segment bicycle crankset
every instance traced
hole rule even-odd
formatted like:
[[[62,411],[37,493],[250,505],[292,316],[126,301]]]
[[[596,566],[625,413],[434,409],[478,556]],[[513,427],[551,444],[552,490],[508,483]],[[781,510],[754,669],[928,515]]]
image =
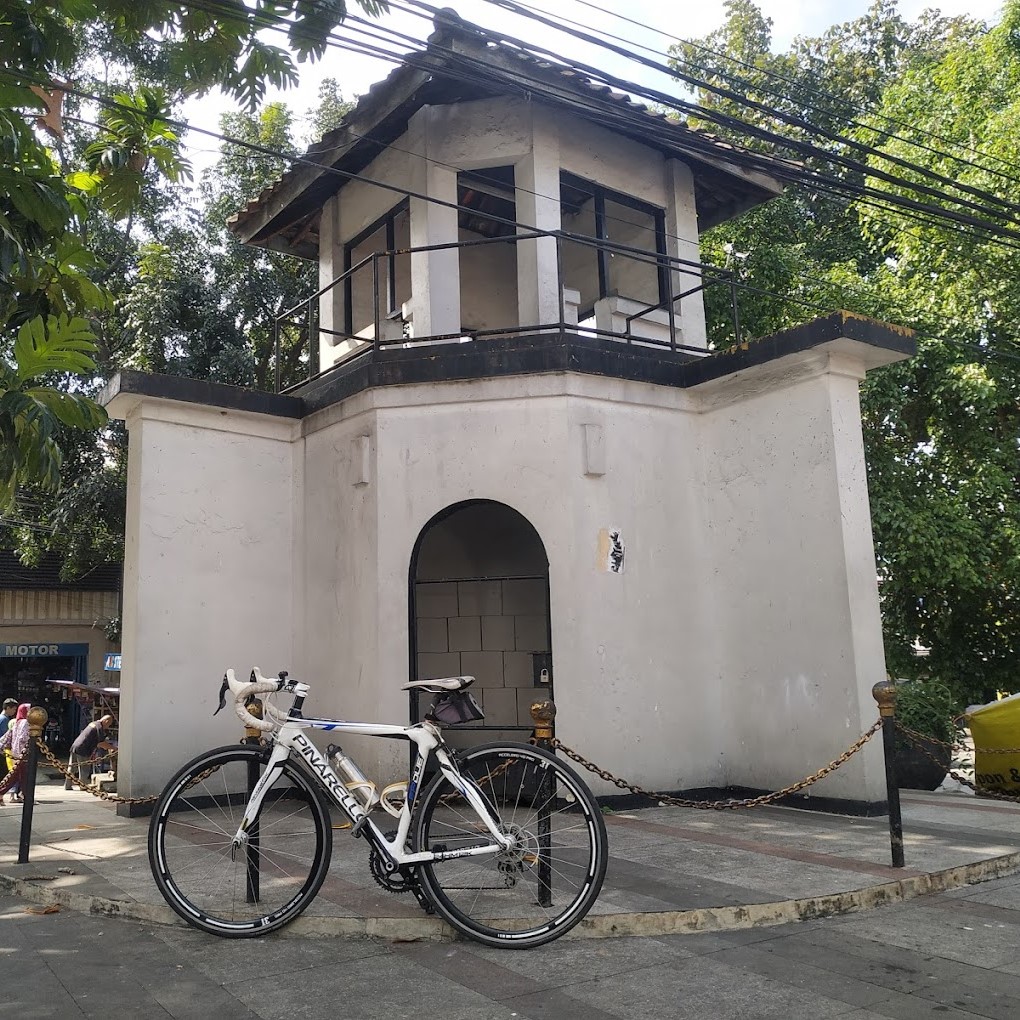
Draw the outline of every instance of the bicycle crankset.
[[[372,876],[376,883],[388,892],[399,894],[415,891],[417,880],[414,869],[406,866],[396,867],[391,871],[386,870],[386,859],[374,846],[370,848],[369,859],[369,865]],[[396,830],[385,833],[387,840],[392,840],[396,835]]]

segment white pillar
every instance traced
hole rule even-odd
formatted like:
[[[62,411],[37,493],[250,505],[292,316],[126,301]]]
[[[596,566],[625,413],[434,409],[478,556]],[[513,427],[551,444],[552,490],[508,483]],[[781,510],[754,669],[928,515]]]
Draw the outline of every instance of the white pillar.
[[[411,118],[406,136],[408,149],[427,158],[412,160],[411,189],[416,192],[450,204],[442,206],[419,197],[410,199],[410,243],[412,248],[455,242],[459,240],[457,204],[457,171],[429,161],[432,109],[426,106]],[[451,248],[438,251],[414,253],[411,257],[411,329],[414,338],[457,333],[461,330],[459,249]]]
[[[343,273],[343,257],[339,226],[339,197],[335,195],[325,203],[321,213],[319,227],[319,289],[324,288]],[[341,338],[335,334],[344,328],[344,287],[339,285],[319,297],[319,324],[320,328],[318,351],[319,358],[318,371],[331,366],[340,354],[337,345]]]
[[[532,151],[514,163],[516,218],[523,228],[553,231],[561,228],[560,195],[560,158],[558,134],[540,110],[534,110],[532,122]],[[552,324],[560,321],[559,278],[557,267],[556,240],[552,238],[541,238],[517,243],[518,297],[519,326]]]
[[[677,160],[668,160],[666,164],[667,180],[666,185],[667,202],[666,215],[667,251],[673,257],[693,262],[700,262],[700,248],[693,176],[689,166]],[[675,305],[681,330],[677,340],[687,346],[707,348],[707,333],[705,319],[703,292],[699,291]],[[701,281],[700,274],[693,274],[688,266],[672,275],[673,294],[684,293],[699,285]]]

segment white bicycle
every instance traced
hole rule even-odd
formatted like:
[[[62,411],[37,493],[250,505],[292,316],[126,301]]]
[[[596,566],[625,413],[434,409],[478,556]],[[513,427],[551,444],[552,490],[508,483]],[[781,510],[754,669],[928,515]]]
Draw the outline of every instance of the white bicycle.
[[[437,912],[461,933],[488,945],[523,948],[537,946],[563,935],[586,915],[601,890],[608,859],[606,830],[598,804],[581,778],[551,754],[538,747],[508,742],[486,744],[455,753],[443,740],[440,726],[482,718],[481,710],[467,690],[472,676],[420,681],[404,685],[436,694],[424,721],[409,726],[304,718],[301,710],[310,687],[287,678],[265,678],[256,668],[246,684],[227,671],[220,694],[220,709],[229,690],[241,721],[266,735],[264,743],[222,746],[193,759],[170,780],[155,808],[149,827],[149,859],[156,884],[171,907],[190,925],[216,935],[235,938],[259,936],[289,923],[312,902],[330,869],[334,825],[331,807],[347,818],[352,835],[367,839],[370,871],[378,884],[392,893],[412,893],[426,912]],[[331,744],[323,755],[304,733],[310,730],[406,739],[418,747],[410,779],[379,790],[340,748]],[[265,718],[253,716],[248,703],[256,694],[294,694],[289,713],[265,702]],[[396,831],[384,833],[375,820],[385,814],[395,817]],[[420,790],[430,757],[439,765],[435,777]]]

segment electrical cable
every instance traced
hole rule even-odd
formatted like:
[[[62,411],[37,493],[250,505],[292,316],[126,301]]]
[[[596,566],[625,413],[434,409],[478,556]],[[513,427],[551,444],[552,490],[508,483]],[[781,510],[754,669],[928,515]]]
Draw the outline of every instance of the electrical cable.
[[[911,125],[873,109],[862,109],[846,99],[788,77],[769,68],[757,66],[694,41],[683,38],[584,0],[572,0],[577,4],[651,32],[661,35],[683,45],[802,90],[809,95],[843,105],[845,109],[876,118],[898,127],[907,129],[957,148],[1012,168],[1014,164],[991,153],[985,153],[962,142],[938,134],[930,130]],[[960,157],[917,141],[848,117],[846,121],[853,126],[872,131],[880,131],[890,138],[1002,178],[1012,183],[1020,184],[1020,179],[965,158]],[[675,54],[666,53],[630,39],[623,39],[608,31],[588,26],[560,14],[555,14],[519,0],[522,6],[579,28],[586,28],[603,36],[669,59],[679,59]],[[742,87],[753,87],[761,91],[761,86],[718,68],[714,68],[691,61],[691,65],[700,71],[717,74]],[[771,95],[789,102],[795,102],[788,95],[775,89],[764,89]],[[808,109],[823,113],[829,113],[822,108],[805,104]]]
[[[959,224],[987,231],[1000,237],[1016,239],[1020,237],[1017,230],[955,210],[917,201],[867,185],[855,184],[842,178],[836,178],[806,167],[758,155],[752,150],[742,150],[741,160],[769,175],[788,181],[819,187],[826,177],[842,192],[855,198],[867,194],[890,207],[920,210],[940,220],[953,220]],[[626,124],[628,119],[621,112],[588,103],[577,95],[565,96],[540,79],[520,73],[517,85],[527,95],[544,94],[563,105],[571,105],[590,114],[597,114],[601,121]],[[719,143],[714,139],[708,141],[699,132],[692,132],[683,145],[696,156],[698,151],[718,157]],[[488,74],[492,66],[476,59],[474,64],[478,69],[472,79],[497,83],[505,90],[513,86],[503,77],[492,78]],[[925,190],[903,179],[887,175],[892,182],[909,190]],[[751,134],[772,135],[768,140],[780,144],[791,144],[785,137],[751,129]],[[684,105],[660,93],[653,96],[657,101],[673,102],[677,106]],[[858,163],[856,168],[870,176],[872,170]],[[741,128],[747,128],[746,122],[725,118]],[[462,61],[470,59],[467,55],[448,51]],[[618,86],[628,85],[615,79],[608,79]],[[456,73],[447,67],[441,72],[448,75]],[[988,210],[994,217],[999,215],[995,210]],[[641,87],[633,86],[631,91],[640,91]],[[439,52],[445,48],[432,45]]]
[[[307,160],[238,139],[234,139],[220,133],[198,128],[192,128],[199,132],[260,153],[281,160],[299,163],[307,163],[321,170],[336,172],[345,177],[360,179],[377,186],[388,187],[381,182],[373,181],[364,177],[324,166],[316,162]],[[429,196],[415,195],[406,189],[389,186],[389,190],[393,190],[405,195],[409,195],[440,204],[460,208],[454,203],[441,202]],[[115,107],[119,105],[95,95],[75,90],[81,97]],[[187,124],[173,119],[161,118],[175,126],[187,128]],[[511,221],[503,220],[508,225],[529,229],[526,225],[511,223]],[[39,83],[45,85],[53,85],[40,79]],[[493,217],[498,220],[503,218]]]
[[[962,217],[940,207],[909,202],[901,198],[894,198],[887,192],[865,186],[863,193],[858,186],[849,186],[845,184],[841,184],[844,190],[858,200],[861,194],[870,194],[877,202],[865,202],[881,209],[891,207],[921,209],[938,218],[945,218],[948,211],[949,217],[968,226],[996,231],[994,225],[982,222],[972,217]],[[395,30],[382,27],[375,22],[367,22],[354,16],[348,16],[348,22],[353,20],[371,29],[373,37],[378,39],[380,31],[389,33],[398,37],[402,40],[416,46],[420,45],[419,40]],[[812,187],[821,187],[820,182],[824,177],[817,171],[806,171],[808,182]],[[401,58],[389,51],[385,56],[395,62],[408,60],[408,54],[403,54]],[[766,172],[774,172],[774,165],[772,161],[766,161],[765,165],[758,167]],[[347,42],[338,40],[334,35],[331,41],[340,48],[346,48]],[[441,71],[451,76],[457,76],[448,66]],[[192,0],[191,6],[202,8],[201,0]],[[477,81],[477,75],[466,77],[462,76],[464,80]],[[924,222],[923,218],[915,213],[910,218]],[[958,230],[964,236],[972,236],[968,230]],[[799,178],[792,178],[799,183],[804,183],[804,174]],[[481,63],[482,70],[491,70],[489,65]],[[420,18],[425,16],[417,12],[408,11]],[[910,188],[910,183],[897,179],[901,183]],[[428,51],[419,49],[413,52],[422,54]],[[755,154],[745,151],[744,156],[750,157]],[[358,52],[363,52],[364,43],[360,45]],[[1003,233],[1000,229],[1001,236],[1009,236],[1008,232]],[[431,49],[443,49],[432,44]],[[842,178],[830,178],[833,180],[842,182]],[[417,6],[430,7],[426,3]],[[693,243],[694,239],[685,239]],[[745,122],[737,121],[742,126]],[[776,136],[782,140],[784,136]],[[206,9],[209,9],[207,0]],[[400,8],[406,11],[408,8]]]
[[[795,116],[634,53],[578,30],[569,30],[567,34],[697,87],[713,93],[807,132],[918,174],[938,183],[998,204],[1009,210],[1020,212],[1020,205],[954,180],[922,166],[827,130]],[[802,155],[819,157],[894,184],[904,184],[903,179],[881,169],[756,126],[739,120],[743,132],[791,149]],[[684,102],[666,93],[620,79],[578,61],[573,66],[596,79],[630,94],[636,94],[714,123],[727,124],[734,119],[707,108]],[[491,33],[530,56],[541,54],[544,59],[559,62],[563,59],[549,48],[526,43],[503,33]],[[557,29],[556,22],[527,10],[512,0],[485,0],[494,5],[532,20],[548,28]],[[411,13],[406,4],[438,15],[440,10],[422,0],[407,0],[405,4],[394,2],[391,7]],[[997,216],[1002,214],[977,202],[954,196],[953,201],[988,216]],[[941,200],[948,196],[930,185],[913,182],[909,186],[913,190]],[[356,22],[364,20],[351,17]]]

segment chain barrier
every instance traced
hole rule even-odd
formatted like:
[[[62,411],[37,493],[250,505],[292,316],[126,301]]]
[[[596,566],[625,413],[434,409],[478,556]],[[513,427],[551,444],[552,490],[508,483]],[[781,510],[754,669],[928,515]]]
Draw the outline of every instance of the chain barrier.
[[[936,758],[926,745],[932,744],[953,750],[955,745],[937,740],[910,728],[897,723],[897,731],[902,732],[913,746],[940,768],[945,767],[943,762]],[[948,775],[961,784],[969,788],[979,796],[1002,800],[1014,803],[1020,803],[1020,796],[1007,794],[983,787],[979,787],[973,782],[966,778],[950,767],[947,771]]]
[[[747,808],[761,806],[791,795],[817,782],[840,767],[862,748],[883,725],[880,718],[841,755],[811,775],[782,789],[750,798],[707,801],[679,798],[647,790],[620,778],[594,764],[556,738],[551,739],[551,745],[600,778],[620,788],[656,801],[662,805],[707,810],[722,810]]]
[[[1020,755],[1020,748],[991,748],[969,747],[961,741],[947,742],[909,728],[897,719],[897,730],[911,735],[915,740],[920,739],[934,745],[954,751],[960,751],[997,755]]]
[[[151,804],[156,802],[162,794],[147,797],[131,798],[118,796],[102,789],[98,789],[84,782],[67,768],[63,764],[53,753],[41,738],[36,738],[36,744],[42,756],[51,767],[55,769],[74,785],[97,798],[116,803],[133,804]],[[205,777],[197,777],[196,780]]]

